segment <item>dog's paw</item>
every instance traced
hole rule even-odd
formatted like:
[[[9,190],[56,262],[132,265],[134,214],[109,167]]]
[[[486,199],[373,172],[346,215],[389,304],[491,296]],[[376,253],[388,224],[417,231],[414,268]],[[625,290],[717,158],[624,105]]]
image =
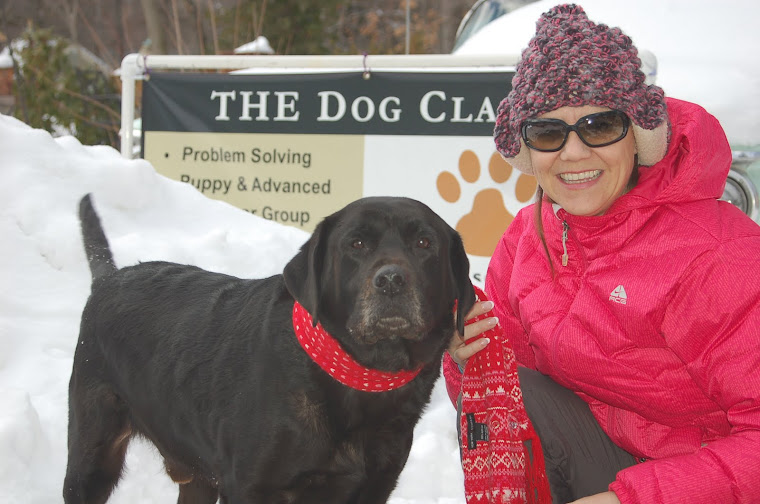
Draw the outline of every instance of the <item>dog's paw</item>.
[[[524,204],[531,200],[536,191],[537,185],[535,177],[521,173],[513,177],[513,167],[505,161],[497,151],[491,155],[488,165],[488,173],[492,184],[499,184],[501,188],[488,187],[478,190],[472,199],[471,211],[462,217],[455,227],[462,237],[467,253],[475,256],[490,257],[504,231],[514,218],[504,203],[503,192],[509,191],[519,203]],[[467,184],[487,184],[486,177],[481,177],[481,164],[477,155],[472,150],[464,150],[459,158],[458,176],[448,171],[441,172],[437,179],[437,189],[439,194],[446,202],[453,203],[459,201],[463,194],[461,178]]]

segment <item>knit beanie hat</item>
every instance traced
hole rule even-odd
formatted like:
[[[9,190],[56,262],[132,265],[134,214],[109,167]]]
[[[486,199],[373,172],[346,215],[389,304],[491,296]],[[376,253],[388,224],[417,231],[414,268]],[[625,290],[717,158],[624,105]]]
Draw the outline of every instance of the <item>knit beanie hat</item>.
[[[595,105],[622,111],[631,119],[640,165],[650,166],[661,160],[666,153],[669,139],[669,125],[664,93],[660,87],[646,84],[637,50],[629,37],[618,28],[592,22],[581,7],[574,4],[558,5],[542,15],[537,22],[536,33],[523,53],[512,81],[512,89],[498,108],[494,137],[497,149],[508,163],[525,173],[532,174],[533,170],[528,150],[521,138],[521,124],[526,120],[565,106]]]

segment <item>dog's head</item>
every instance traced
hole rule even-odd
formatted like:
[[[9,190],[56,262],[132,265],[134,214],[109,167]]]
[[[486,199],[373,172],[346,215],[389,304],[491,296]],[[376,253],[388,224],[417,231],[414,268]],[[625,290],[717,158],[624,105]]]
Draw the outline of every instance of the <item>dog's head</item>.
[[[428,361],[447,344],[454,328],[453,319],[455,304],[458,330],[463,333],[464,318],[476,300],[469,277],[469,263],[459,234],[424,204],[408,198],[373,197],[358,200],[324,219],[298,253],[285,267],[284,276],[287,288],[296,300],[331,334],[363,364],[390,370],[410,368]]]

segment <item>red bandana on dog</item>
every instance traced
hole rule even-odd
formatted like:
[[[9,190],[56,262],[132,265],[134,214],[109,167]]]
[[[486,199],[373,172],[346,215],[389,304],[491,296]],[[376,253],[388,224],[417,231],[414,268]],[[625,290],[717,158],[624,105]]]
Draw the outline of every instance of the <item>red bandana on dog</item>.
[[[354,389],[367,392],[383,392],[398,389],[413,380],[420,372],[421,368],[411,371],[388,372],[367,368],[361,365],[346,352],[335,339],[326,332],[320,324],[314,327],[312,317],[299,303],[295,301],[293,311],[293,327],[298,340],[304,350],[321,368],[337,381]]]
[[[539,439],[529,420],[523,404],[515,357],[511,347],[503,342],[504,336],[499,324],[480,335],[490,339],[490,343],[467,361],[462,379],[462,396],[461,433],[462,463],[465,479],[465,496],[468,504],[493,503],[515,504],[519,503],[550,504],[552,499],[545,470],[543,453]],[[475,286],[475,291],[480,301],[488,300],[485,293]],[[469,324],[489,316],[484,314],[466,322]],[[526,441],[530,443],[533,453],[532,459],[525,445]]]

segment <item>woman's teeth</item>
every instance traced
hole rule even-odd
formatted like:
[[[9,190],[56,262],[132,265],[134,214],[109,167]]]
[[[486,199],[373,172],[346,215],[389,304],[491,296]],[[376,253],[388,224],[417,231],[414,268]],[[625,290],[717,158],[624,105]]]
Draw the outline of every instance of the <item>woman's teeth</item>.
[[[601,173],[601,170],[594,170],[578,173],[563,173],[559,175],[564,182],[572,184],[577,183],[581,183],[586,182],[598,177]]]

